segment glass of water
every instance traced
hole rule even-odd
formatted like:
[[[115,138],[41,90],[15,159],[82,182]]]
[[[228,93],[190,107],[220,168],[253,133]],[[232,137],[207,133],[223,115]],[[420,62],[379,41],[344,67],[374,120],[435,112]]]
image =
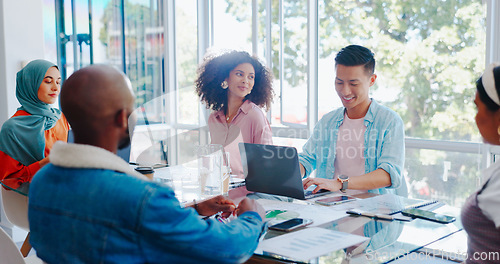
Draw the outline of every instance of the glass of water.
[[[202,145],[197,147],[198,166],[198,175],[200,187],[200,193],[203,198],[214,196],[222,194],[222,171],[223,149],[222,145],[218,144],[210,144],[206,145]]]
[[[223,195],[227,195],[228,194],[230,179],[231,168],[230,167],[230,153],[226,151],[223,152],[222,169],[221,167],[222,173],[222,180],[221,178],[222,184],[222,193]]]

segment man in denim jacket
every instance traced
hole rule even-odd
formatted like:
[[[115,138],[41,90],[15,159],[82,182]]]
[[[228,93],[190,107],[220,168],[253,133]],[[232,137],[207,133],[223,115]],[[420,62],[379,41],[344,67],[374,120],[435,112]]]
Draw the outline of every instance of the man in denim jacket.
[[[228,263],[243,262],[251,256],[257,245],[264,226],[262,222],[263,208],[253,200],[243,199],[236,209],[233,202],[220,196],[188,207],[182,207],[170,187],[150,181],[135,171],[115,154],[118,149],[129,144],[129,118],[133,112],[134,100],[130,83],[126,76],[110,66],[94,65],[78,70],[64,83],[61,94],[61,107],[73,129],[76,144],[56,143],[51,152],[51,163],[38,172],[31,183],[29,195],[29,218],[31,234],[30,242],[41,259],[48,263]],[[210,215],[222,211],[227,215],[234,212],[239,217],[226,225],[212,219],[204,220],[199,215]]]
[[[312,185],[316,185],[315,192],[322,188],[334,191],[349,189],[364,190],[378,194],[391,193],[406,196],[407,192],[406,182],[402,175],[404,160],[404,129],[402,120],[397,113],[379,104],[369,97],[369,89],[375,82],[377,76],[374,72],[375,68],[375,60],[372,52],[367,48],[356,45],[351,45],[342,49],[335,58],[336,68],[335,89],[344,106],[325,115],[316,125],[311,136],[304,146],[299,158],[302,176],[309,176],[312,171],[316,169],[316,178],[308,178],[304,180],[304,187],[307,188]]]

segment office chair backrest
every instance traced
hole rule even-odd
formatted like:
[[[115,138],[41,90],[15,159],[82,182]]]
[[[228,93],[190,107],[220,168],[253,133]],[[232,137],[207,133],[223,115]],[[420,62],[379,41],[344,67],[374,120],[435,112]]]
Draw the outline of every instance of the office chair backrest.
[[[12,224],[21,228],[29,232],[28,211],[28,197],[11,190],[7,190],[0,186],[2,198],[2,202],[6,217]]]
[[[1,228],[0,229],[0,264],[25,264],[25,263],[24,259],[16,245],[9,235]]]

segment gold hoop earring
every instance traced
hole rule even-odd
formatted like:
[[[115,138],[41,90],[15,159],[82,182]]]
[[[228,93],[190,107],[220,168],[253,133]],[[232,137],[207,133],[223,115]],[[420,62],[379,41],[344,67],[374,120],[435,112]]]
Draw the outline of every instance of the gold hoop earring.
[[[223,81],[221,84],[222,89],[227,89],[228,88],[228,84],[227,81]]]
[[[498,135],[500,136],[500,125],[497,130]]]

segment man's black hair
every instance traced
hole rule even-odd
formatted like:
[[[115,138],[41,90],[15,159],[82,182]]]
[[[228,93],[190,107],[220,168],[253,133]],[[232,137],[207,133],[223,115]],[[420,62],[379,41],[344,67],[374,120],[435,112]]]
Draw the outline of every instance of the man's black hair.
[[[362,46],[356,45],[349,45],[349,46],[342,48],[337,54],[335,58],[335,66],[339,65],[350,66],[356,66],[363,65],[368,74],[373,74],[375,69],[375,60],[374,55],[369,49]]]

